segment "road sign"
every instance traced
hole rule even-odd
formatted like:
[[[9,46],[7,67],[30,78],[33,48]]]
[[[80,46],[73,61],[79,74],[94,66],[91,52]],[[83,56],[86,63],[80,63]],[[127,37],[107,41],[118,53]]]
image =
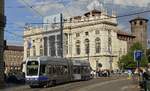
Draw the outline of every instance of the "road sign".
[[[140,61],[143,53],[141,50],[137,50],[135,51],[134,52],[134,60],[136,61]]]

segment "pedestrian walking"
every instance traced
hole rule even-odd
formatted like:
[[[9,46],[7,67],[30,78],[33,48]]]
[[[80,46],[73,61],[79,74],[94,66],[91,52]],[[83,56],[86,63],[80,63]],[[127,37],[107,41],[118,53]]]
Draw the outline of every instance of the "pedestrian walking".
[[[150,91],[150,64],[148,64],[146,68],[144,74],[143,72],[144,85],[144,90],[146,91]]]
[[[129,68],[128,73],[128,78],[126,79],[131,79],[132,77],[132,72]]]

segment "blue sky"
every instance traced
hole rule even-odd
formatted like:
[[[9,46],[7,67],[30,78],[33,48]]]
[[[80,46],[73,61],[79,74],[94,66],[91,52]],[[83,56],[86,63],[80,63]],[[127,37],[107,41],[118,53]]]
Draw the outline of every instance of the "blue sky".
[[[19,37],[23,35],[24,28],[23,28],[25,23],[27,23],[42,22],[42,18],[45,16],[61,13],[63,13],[66,17],[70,16],[81,15],[86,12],[94,8],[100,9],[101,5],[101,4],[97,2],[102,2],[104,3],[103,8],[107,9],[110,14],[112,10],[115,10],[117,13],[117,15],[123,15],[131,13],[140,12],[146,10],[150,10],[150,0],[141,0],[139,3],[139,0],[25,0],[24,1],[33,6],[34,10],[30,8],[28,7],[26,7],[26,5],[23,1],[23,0],[5,0],[5,14],[7,17],[7,22],[5,30],[5,38],[8,42],[8,44],[19,45],[23,45],[23,38]],[[132,19],[138,15],[134,15],[134,16],[125,17],[123,18],[119,18],[118,21],[119,27],[125,31],[130,31],[130,29],[129,20]],[[137,16],[141,16],[150,20],[150,13],[146,13],[142,14],[140,14]],[[148,35],[150,35],[150,32],[148,28]],[[16,35],[9,33],[12,32],[16,34]],[[33,10],[39,11],[38,12],[38,13],[37,13]],[[148,24],[150,27],[150,22]],[[150,36],[147,37],[150,38]],[[40,13],[40,15],[38,14],[39,13]]]

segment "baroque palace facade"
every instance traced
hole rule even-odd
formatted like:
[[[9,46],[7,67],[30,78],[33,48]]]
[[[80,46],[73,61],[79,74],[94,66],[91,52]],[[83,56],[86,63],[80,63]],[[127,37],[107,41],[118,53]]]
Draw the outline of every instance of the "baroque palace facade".
[[[69,58],[75,59],[88,60],[90,63],[93,70],[100,69],[98,68],[105,69],[115,70],[119,69],[117,63],[119,59],[121,56],[126,54],[129,47],[128,43],[132,43],[135,37],[135,36],[132,35],[128,33],[121,31],[117,26],[117,21],[116,16],[114,13],[111,15],[107,15],[109,14],[105,11],[95,10],[95,9],[91,11],[86,13],[82,16],[77,16],[70,18],[66,19],[64,22],[63,35],[64,33],[63,41],[63,53],[64,57]],[[61,56],[60,35],[60,29],[58,28],[46,28],[44,27],[36,28],[32,26],[29,26],[25,29],[24,34],[24,59],[25,59],[30,56],[46,56],[59,57]],[[100,68],[99,64],[101,64]]]

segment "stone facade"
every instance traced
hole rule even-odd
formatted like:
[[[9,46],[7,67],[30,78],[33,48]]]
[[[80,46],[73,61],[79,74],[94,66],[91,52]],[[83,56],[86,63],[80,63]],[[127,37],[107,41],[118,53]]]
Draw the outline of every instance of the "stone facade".
[[[26,58],[30,56],[32,56],[39,55],[37,56],[41,55],[42,57],[43,53],[43,35],[41,33],[44,31],[40,28],[33,28],[31,29],[30,27],[29,31],[24,33],[26,35],[27,35],[24,39],[24,50],[27,50],[25,51],[24,52],[24,58]],[[41,53],[40,51],[41,49]]]
[[[7,74],[17,72],[21,72],[21,67],[22,69],[21,65],[22,67],[23,57],[24,51],[23,50],[23,46],[15,46],[9,45],[5,48],[4,52],[4,56],[5,66],[5,74]]]
[[[4,15],[4,0],[0,0],[0,8],[1,6],[0,11],[0,74],[1,72],[0,79],[0,88],[3,88],[4,86],[4,64],[3,57],[4,43],[4,30],[6,19],[6,17]]]
[[[115,18],[115,14],[109,15],[108,15],[106,11],[93,10],[91,11],[86,13],[82,16],[78,16],[66,19],[64,23],[64,35],[63,40],[64,38],[63,45],[63,53],[64,57],[68,58],[89,60],[89,61],[93,70],[99,69],[98,68],[97,64],[102,64],[101,70],[102,69],[111,69],[115,70],[119,68],[117,64],[119,57],[126,54],[127,52],[127,42],[126,40],[122,40],[118,38],[118,32],[119,30],[117,26],[117,19]],[[24,32],[24,51],[25,49],[24,55],[24,59],[26,59],[27,55],[27,40],[30,39],[31,41],[35,40],[37,46],[42,45],[43,42],[44,55],[47,56],[60,57],[60,53],[61,49],[60,44],[60,30],[58,29],[44,30],[44,28],[39,30],[39,28],[35,29],[27,28]],[[33,49],[33,45],[30,49],[30,56],[36,56],[31,53]],[[43,40],[42,42],[36,42],[39,41],[34,39],[39,38]],[[39,52],[39,47],[35,47],[36,52]],[[122,33],[120,36],[122,35],[123,37]]]
[[[131,29],[132,34],[136,36],[135,41],[133,42],[138,42],[142,44],[143,47],[146,51],[147,47],[147,26],[148,20],[141,17],[136,17],[135,19],[131,20],[130,19]]]
[[[117,34],[118,39],[121,40],[127,41],[127,45],[128,43],[127,48],[127,52],[129,49],[133,44],[136,37],[135,35],[127,33],[128,32],[118,31]],[[121,48],[120,51],[122,50]]]
[[[117,31],[118,31],[116,18],[111,18],[114,16],[109,16],[106,12],[102,12],[93,10],[93,11],[85,13],[84,16],[72,18],[72,21],[68,21],[66,24],[67,27],[64,30],[68,36],[68,40],[69,42],[64,46],[68,46],[68,51],[67,53],[65,52],[66,57],[77,59],[80,59],[89,60],[89,61],[91,65],[92,69],[96,70],[97,66],[97,64],[102,64],[102,68],[100,69],[118,69],[117,63],[118,59],[118,47],[120,47],[119,42],[123,42],[121,43],[124,44],[123,49],[128,49],[126,48],[127,46],[126,41],[118,40],[117,35]],[[87,40],[90,42],[86,43],[86,41]],[[106,14],[107,16],[105,16]],[[79,49],[78,47],[79,45]],[[89,49],[88,47],[89,45]],[[89,50],[89,54],[88,52]],[[78,52],[79,51],[81,52]]]

